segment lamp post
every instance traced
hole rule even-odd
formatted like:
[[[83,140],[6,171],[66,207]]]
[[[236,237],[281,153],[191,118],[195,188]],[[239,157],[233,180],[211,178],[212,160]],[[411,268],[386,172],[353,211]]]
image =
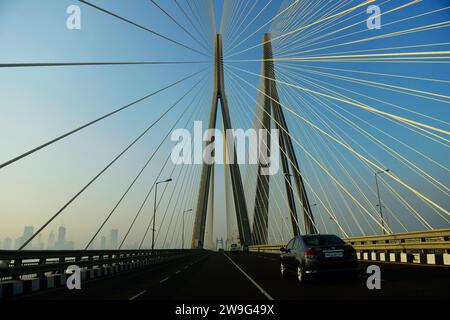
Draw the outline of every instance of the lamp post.
[[[188,209],[184,211],[183,210],[182,221],[182,249],[184,249],[184,245],[185,231],[184,232],[185,228],[185,220],[184,218],[186,213],[194,211],[192,209]]]
[[[378,200],[378,204],[381,221],[382,229],[383,234],[387,233],[385,231],[383,215],[382,210],[381,199],[379,187],[378,180],[378,175],[385,173],[390,171],[390,169],[385,169],[385,170],[377,172],[374,173],[375,177],[377,193]]]
[[[172,180],[170,177],[169,179],[162,181],[160,181],[156,182],[155,187],[155,192],[154,205],[153,222],[152,239],[152,250],[154,250],[155,238],[155,228],[156,210],[157,192],[157,190],[158,184],[171,182]]]

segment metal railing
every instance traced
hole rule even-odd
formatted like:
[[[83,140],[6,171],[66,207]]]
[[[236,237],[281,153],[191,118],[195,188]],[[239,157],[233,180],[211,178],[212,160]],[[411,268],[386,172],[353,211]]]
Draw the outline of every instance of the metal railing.
[[[84,269],[93,269],[105,267],[112,267],[133,263],[146,262],[144,263],[163,261],[178,257],[199,253],[200,250],[111,250],[50,251],[0,251],[0,281],[15,279],[38,278],[50,274],[63,274],[70,265],[76,265]]]
[[[400,233],[388,235],[380,235],[361,237],[352,237],[344,239],[347,242],[353,245],[356,250],[450,250],[450,229],[439,229],[441,230],[422,231],[416,232]]]
[[[439,264],[450,265],[450,229],[435,230],[414,232],[400,233],[385,235],[364,236],[345,238],[343,240],[352,245],[358,253],[358,257],[362,260],[373,260],[397,262]],[[280,253],[280,248],[285,247],[287,243],[279,243],[267,245],[250,246],[250,252]]]
[[[255,252],[274,253],[278,253],[279,255],[281,247],[286,247],[287,243],[276,243],[278,244],[260,245],[249,246],[249,251],[251,252]]]

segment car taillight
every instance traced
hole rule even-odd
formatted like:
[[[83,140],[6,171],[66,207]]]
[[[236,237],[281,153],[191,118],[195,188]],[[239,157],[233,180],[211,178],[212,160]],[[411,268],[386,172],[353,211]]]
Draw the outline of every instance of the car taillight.
[[[319,255],[320,251],[313,249],[308,249],[310,250],[305,250],[304,253],[305,257],[308,258],[315,258]]]

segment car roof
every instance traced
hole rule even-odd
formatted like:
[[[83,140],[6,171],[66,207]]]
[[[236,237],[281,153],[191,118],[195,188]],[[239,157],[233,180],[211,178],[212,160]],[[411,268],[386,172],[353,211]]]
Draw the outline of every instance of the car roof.
[[[333,236],[338,237],[337,235],[333,234],[304,234],[306,235],[302,235],[296,236],[300,238],[311,237],[322,237]]]
[[[302,239],[302,240],[306,238],[313,237],[336,237],[340,239],[341,239],[340,237],[334,234],[307,234],[305,235],[299,235],[294,237],[293,239]]]

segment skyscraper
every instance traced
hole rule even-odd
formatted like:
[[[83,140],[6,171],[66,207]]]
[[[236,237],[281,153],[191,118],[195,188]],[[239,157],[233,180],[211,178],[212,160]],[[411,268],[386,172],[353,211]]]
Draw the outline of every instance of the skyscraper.
[[[107,237],[103,236],[101,238],[101,243],[100,245],[102,250],[105,250],[106,248],[106,238]]]
[[[58,234],[57,239],[55,243],[55,249],[62,250],[66,249],[66,229],[64,226],[60,226],[58,229]]]
[[[55,235],[53,231],[51,231],[51,233],[49,235],[48,240],[47,249],[52,250],[50,249],[54,249],[55,245]]]
[[[63,243],[65,242],[66,232],[66,228],[64,226],[60,226],[58,229],[58,240],[56,241]]]
[[[24,229],[23,235],[16,239],[15,242],[15,248],[17,249],[22,246],[25,242],[27,240],[34,234],[34,227],[32,226],[25,226]],[[29,247],[31,247],[33,246],[32,241],[29,245]]]
[[[30,238],[34,233],[34,227],[32,226],[25,226],[24,229],[23,237],[26,238],[23,240],[26,240]]]
[[[113,249],[117,249],[118,247],[118,234],[119,230],[117,229],[112,229],[110,233],[110,248]]]
[[[35,249],[38,250],[43,250],[45,246],[42,240],[42,234],[39,234],[38,237],[37,242],[35,246]]]

